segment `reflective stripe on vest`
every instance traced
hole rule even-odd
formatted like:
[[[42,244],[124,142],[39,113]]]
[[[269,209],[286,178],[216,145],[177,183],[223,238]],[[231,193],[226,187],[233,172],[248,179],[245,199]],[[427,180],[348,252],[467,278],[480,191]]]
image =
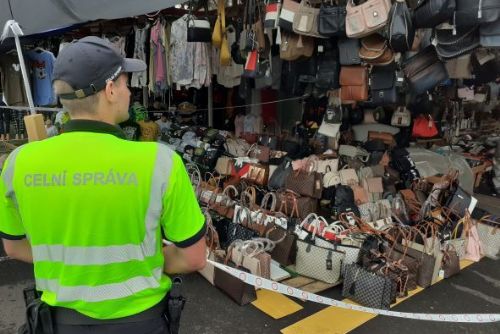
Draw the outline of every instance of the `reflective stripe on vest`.
[[[155,255],[156,249],[156,233],[162,210],[162,200],[167,189],[173,163],[172,158],[173,152],[164,145],[159,145],[155,165],[152,181],[150,197],[145,223],[146,227],[145,237],[140,245],[99,246],[81,247],[71,247],[60,245],[38,245],[32,247],[34,260],[38,262],[41,261],[62,262],[67,265],[101,265],[124,262],[132,260],[138,260],[142,261],[147,257]]]
[[[61,262],[65,265],[103,265],[121,263],[133,260],[144,261],[146,257],[156,256],[157,246],[157,233],[162,212],[164,195],[168,188],[168,184],[173,166],[173,151],[164,145],[158,145],[151,184],[151,188],[148,206],[145,218],[145,236],[142,242],[137,245],[132,244],[105,246],[87,246],[41,245],[32,246],[34,262]],[[51,292],[56,295],[59,302],[99,302],[128,297],[145,290],[159,287],[163,271],[162,267],[154,268],[151,276],[138,276],[132,277],[123,282],[88,286],[90,285],[63,286],[58,279],[50,279],[36,278],[37,289]],[[10,157],[10,162],[4,176],[4,180],[10,195],[15,197],[13,189],[14,160],[16,156]]]

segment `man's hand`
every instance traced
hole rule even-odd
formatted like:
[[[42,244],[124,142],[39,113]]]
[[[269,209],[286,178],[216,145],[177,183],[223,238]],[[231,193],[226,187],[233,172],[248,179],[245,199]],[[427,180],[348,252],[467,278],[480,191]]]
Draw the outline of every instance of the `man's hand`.
[[[3,239],[4,248],[7,255],[12,258],[21,261],[29,263],[33,263],[33,260],[31,247],[27,239],[17,240],[11,240]]]
[[[168,274],[179,274],[188,273],[203,269],[206,264],[206,241],[204,237],[191,246],[184,248],[180,248],[173,245],[168,245],[163,248],[164,258],[165,256],[164,272]]]

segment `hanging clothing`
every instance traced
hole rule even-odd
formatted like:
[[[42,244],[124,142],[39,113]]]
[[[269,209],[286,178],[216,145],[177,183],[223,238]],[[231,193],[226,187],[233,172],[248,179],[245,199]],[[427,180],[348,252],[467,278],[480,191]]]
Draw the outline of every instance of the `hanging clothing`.
[[[116,35],[112,36],[103,34],[102,38],[113,44],[118,52],[122,57],[126,57],[125,47],[126,43],[126,38],[123,36]]]
[[[134,26],[135,36],[135,41],[133,58],[142,60],[146,63],[146,56],[145,47],[146,41],[148,34],[150,25],[148,24],[143,28],[139,28],[136,26]],[[131,83],[131,87],[141,88],[147,86],[147,82],[148,76],[147,70],[140,72],[136,72],[132,74]]]
[[[53,73],[55,58],[52,52],[39,49],[35,49],[27,53],[26,55],[31,73],[31,79],[33,91],[33,100],[34,104],[41,106],[55,105],[57,102],[55,94],[52,85]]]
[[[192,83],[194,76],[194,58],[195,54],[194,49],[196,43],[187,43],[187,18],[190,16],[187,14],[172,23],[171,29],[170,52],[170,67],[172,71],[172,82],[180,86],[190,85]]]
[[[159,19],[154,25],[151,29],[151,33],[150,38],[151,44],[150,46],[152,54],[153,66],[153,92],[157,94],[166,90],[167,88],[167,76],[166,55],[166,51],[164,42],[165,36],[164,32],[165,30],[165,26],[163,20]]]
[[[233,59],[230,66],[220,66],[220,49],[212,47],[212,58],[213,72],[217,77],[217,82],[227,88],[231,88],[240,85],[241,77],[244,72],[244,66],[235,63]],[[230,46],[234,44],[236,40],[236,32],[235,28],[231,24],[227,28],[227,39]]]
[[[19,60],[17,54],[6,54],[0,58],[0,69],[2,82],[1,82],[4,92],[4,98],[7,105],[12,106],[28,106],[27,98],[25,92]]]

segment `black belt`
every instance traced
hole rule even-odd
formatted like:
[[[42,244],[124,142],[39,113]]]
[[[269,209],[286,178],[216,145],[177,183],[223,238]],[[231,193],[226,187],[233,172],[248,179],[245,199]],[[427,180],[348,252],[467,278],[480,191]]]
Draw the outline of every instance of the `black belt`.
[[[88,317],[74,310],[66,308],[56,307],[51,307],[52,316],[55,323],[67,325],[103,325],[118,324],[142,322],[162,317],[165,313],[167,305],[167,296],[164,299],[154,306],[140,313],[122,318],[106,320],[101,320]]]

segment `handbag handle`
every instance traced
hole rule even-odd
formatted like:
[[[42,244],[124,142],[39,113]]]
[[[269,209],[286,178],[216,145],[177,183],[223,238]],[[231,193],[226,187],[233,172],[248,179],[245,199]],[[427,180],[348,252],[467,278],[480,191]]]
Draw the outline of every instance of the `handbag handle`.
[[[225,195],[231,199],[234,199],[238,197],[239,193],[237,189],[234,185],[229,185],[225,187],[223,191],[223,195]],[[230,191],[233,191],[233,196],[230,195]]]
[[[271,200],[271,205],[269,210],[272,212],[275,212],[276,210],[277,201],[277,197],[275,193],[271,192],[269,192],[264,195],[264,196],[261,203],[261,208],[267,210],[267,208],[269,204],[269,200]]]

